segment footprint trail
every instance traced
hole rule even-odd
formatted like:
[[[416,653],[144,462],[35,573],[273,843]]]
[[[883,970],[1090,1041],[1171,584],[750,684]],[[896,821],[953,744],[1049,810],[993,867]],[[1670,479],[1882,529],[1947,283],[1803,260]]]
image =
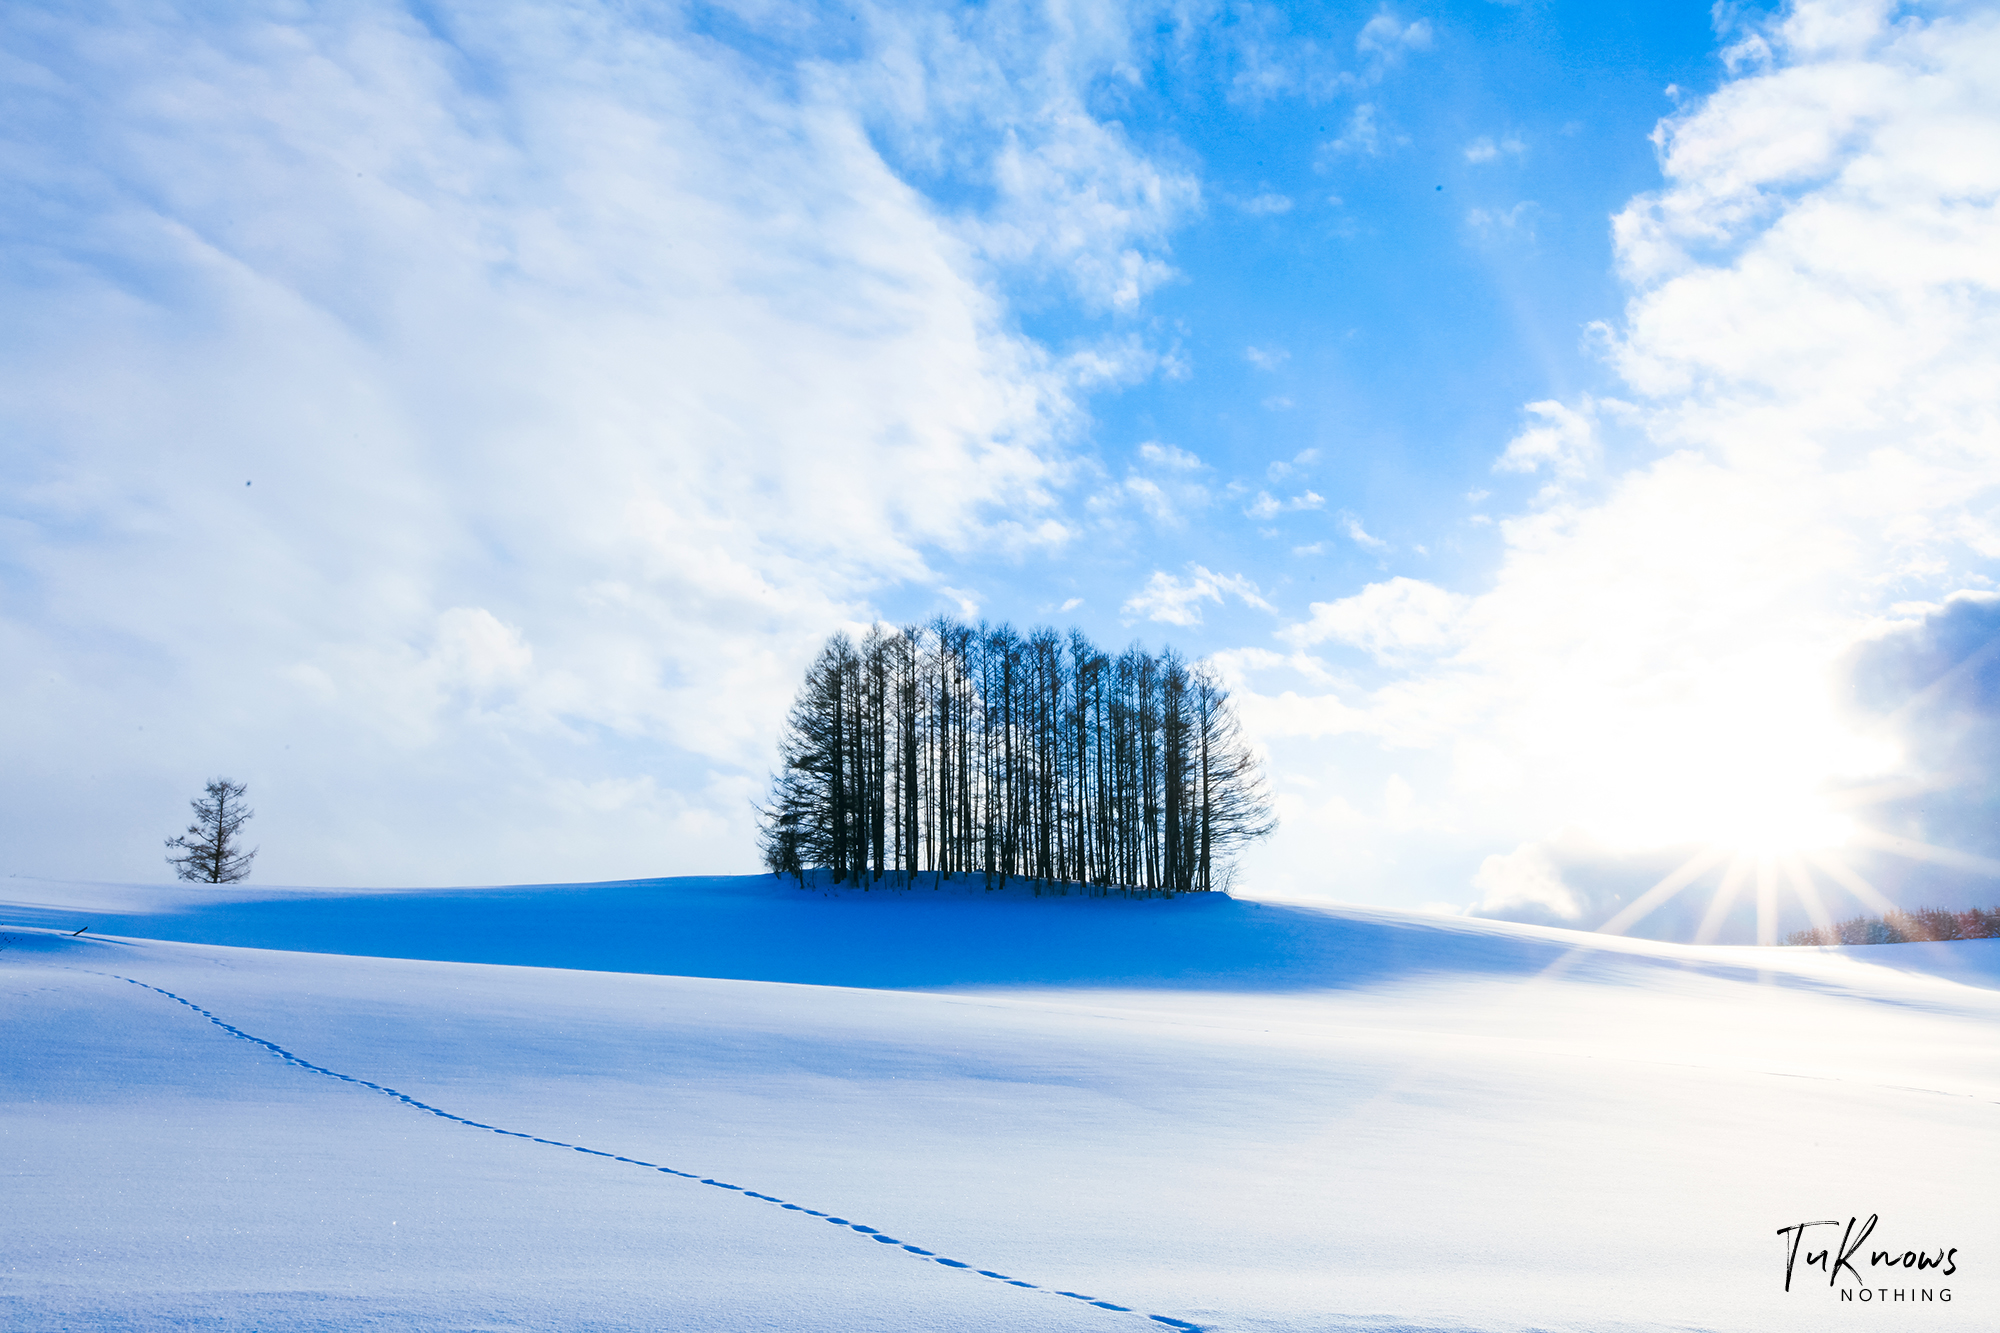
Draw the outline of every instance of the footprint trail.
[[[875,1228],[736,1185],[668,1166],[475,1121],[423,1102],[387,1086],[326,1068],[304,1059],[274,1043],[248,1033],[180,995],[129,977],[94,971],[90,974],[119,980],[153,992],[181,1004],[231,1036],[264,1049],[269,1054],[303,1070],[380,1093],[411,1108],[474,1129],[616,1161],[728,1191],[775,1208],[826,1221],[872,1241],[896,1248],[921,1262],[932,1263],[1011,1286],[1080,1302],[1109,1312],[1128,1313],[1163,1326],[1200,1333],[1200,1325],[1177,1318],[1145,1312],[1080,1293],[1049,1288],[991,1270],[984,1270],[888,1235]]]

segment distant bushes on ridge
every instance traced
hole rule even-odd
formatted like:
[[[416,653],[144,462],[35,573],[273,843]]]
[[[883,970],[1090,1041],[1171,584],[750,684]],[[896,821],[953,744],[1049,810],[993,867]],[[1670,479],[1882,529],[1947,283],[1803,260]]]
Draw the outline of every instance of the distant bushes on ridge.
[[[1784,943],[1797,946],[1884,944],[1992,938],[2000,938],[2000,908],[1983,910],[1974,908],[1957,911],[1939,908],[1922,908],[1909,911],[1893,911],[1882,917],[1859,916],[1823,927],[1808,928],[1788,934]]]

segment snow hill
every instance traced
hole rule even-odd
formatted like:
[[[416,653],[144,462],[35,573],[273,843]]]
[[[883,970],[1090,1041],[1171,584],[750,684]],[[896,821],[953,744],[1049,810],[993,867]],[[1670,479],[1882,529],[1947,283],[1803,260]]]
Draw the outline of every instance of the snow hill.
[[[824,891],[748,877],[431,891],[153,888],[8,879],[0,895],[0,1141],[9,1183],[0,1225],[0,1326],[23,1329],[1065,1329],[1368,1330],[1974,1328],[2000,1325],[1993,1199],[2000,1181],[2000,941],[1827,950],[1682,947],[1448,918],[1299,903],[1037,897],[1029,885]],[[1854,1259],[1871,1298],[1806,1260],[1842,1227],[1815,1229],[1784,1291],[1784,1225],[1879,1217]],[[1954,1274],[1867,1262],[1957,1248]]]

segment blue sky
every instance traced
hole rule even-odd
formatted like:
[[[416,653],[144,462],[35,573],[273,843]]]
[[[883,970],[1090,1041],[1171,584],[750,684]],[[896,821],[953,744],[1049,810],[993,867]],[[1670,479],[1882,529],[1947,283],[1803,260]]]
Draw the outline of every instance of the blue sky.
[[[1378,574],[1384,556],[1347,535],[1351,517],[1430,575],[1475,577],[1495,559],[1493,533],[1467,529],[1466,492],[1492,488],[1493,443],[1513,434],[1526,400],[1599,388],[1611,377],[1583,337],[1589,323],[1615,317],[1623,298],[1613,273],[1608,218],[1635,193],[1659,182],[1650,131],[1681,91],[1712,85],[1722,71],[1707,13],[1694,9],[1480,5],[1417,16],[1375,6],[1249,12],[1168,29],[1140,48],[1142,83],[1104,75],[1085,88],[1084,102],[1134,144],[1181,172],[1188,195],[1151,253],[1172,271],[1127,309],[1077,298],[1061,272],[1008,273],[1009,311],[1024,334],[1057,351],[1133,337],[1174,364],[1092,395],[1080,454],[1112,476],[1148,466],[1142,446],[1165,445],[1198,457],[1210,486],[1238,485],[1287,503],[1310,489],[1324,506],[1246,521],[1241,503],[1216,506],[1175,534],[1167,549],[1209,566],[1249,563],[1292,604]],[[1118,638],[1126,585],[1163,557],[1156,533],[1145,532],[1101,565],[1062,560],[1044,599],[1064,588],[1097,633]],[[983,162],[961,175],[900,161],[889,133],[889,158],[946,209],[981,207]],[[1051,572],[1017,591],[1011,565],[968,562],[966,581],[1003,588],[1013,616]],[[922,612],[922,588],[895,599],[898,613]],[[1315,457],[1274,481],[1268,469],[1310,451]],[[1371,22],[1381,51],[1356,50]]]
[[[5,616],[11,873],[151,880],[184,799],[217,772],[251,783],[269,880],[308,883],[502,883],[751,869],[750,816],[784,707],[813,648],[836,627],[950,611],[1178,646],[1222,664],[1269,764],[1285,825],[1246,867],[1252,888],[1597,925],[1682,867],[1697,884],[1640,929],[1744,931],[1825,908],[1990,893],[1980,753],[1926,743],[1942,714],[1854,693],[1868,661],[1957,666],[1994,586],[1996,40],[1990,7],[1819,0],[1779,8],[1634,5],[401,5],[363,0],[325,6],[28,8],[6,34]]]

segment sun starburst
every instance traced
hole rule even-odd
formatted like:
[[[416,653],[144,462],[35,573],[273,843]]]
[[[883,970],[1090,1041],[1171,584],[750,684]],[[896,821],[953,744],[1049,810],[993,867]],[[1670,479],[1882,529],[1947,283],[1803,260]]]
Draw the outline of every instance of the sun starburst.
[[[1743,811],[1739,819],[1597,928],[1600,933],[1623,934],[1677,897],[1713,881],[1710,898],[1694,936],[1695,944],[1713,943],[1748,884],[1753,885],[1757,944],[1777,944],[1778,923],[1787,899],[1802,909],[1815,927],[1829,928],[1834,920],[1821,893],[1822,879],[1841,889],[1870,910],[1884,914],[1898,910],[1890,898],[1855,867],[1850,851],[1871,851],[2000,879],[2000,861],[1887,832],[1863,822],[1852,813],[1858,808],[1932,789],[1941,784],[1906,781],[1853,791],[1831,799],[1764,803],[1757,809]]]

